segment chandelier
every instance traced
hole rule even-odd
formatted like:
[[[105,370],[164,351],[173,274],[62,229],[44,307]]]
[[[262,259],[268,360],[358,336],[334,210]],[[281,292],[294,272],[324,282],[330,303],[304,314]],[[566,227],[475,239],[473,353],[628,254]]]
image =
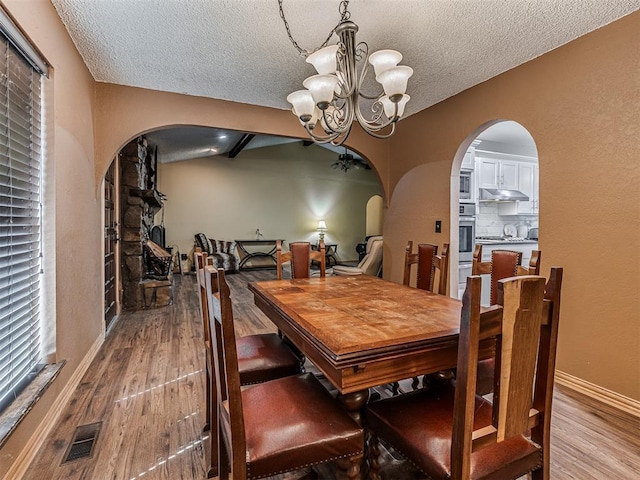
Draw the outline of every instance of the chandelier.
[[[398,52],[393,50],[380,50],[369,55],[366,42],[356,43],[357,24],[349,20],[348,1],[340,1],[341,20],[321,46],[312,53],[302,49],[293,38],[282,7],[283,0],[278,0],[281,15],[290,40],[294,46],[318,72],[302,82],[305,89],[291,93],[286,99],[293,105],[292,110],[315,143],[330,143],[341,146],[349,134],[355,119],[366,133],[377,138],[389,138],[395,131],[396,124],[404,112],[405,106],[410,98],[406,93],[407,83],[414,71],[409,67],[398,65],[403,56]],[[375,80],[383,87],[377,94],[369,95],[361,90],[370,66],[374,69]],[[334,32],[340,38],[337,45],[327,45]],[[362,64],[358,72],[358,63]]]

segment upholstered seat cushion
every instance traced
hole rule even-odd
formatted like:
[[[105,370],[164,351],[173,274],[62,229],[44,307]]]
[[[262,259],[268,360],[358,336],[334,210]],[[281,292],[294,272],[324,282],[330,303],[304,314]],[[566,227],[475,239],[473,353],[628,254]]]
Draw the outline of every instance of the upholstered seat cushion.
[[[366,426],[405,454],[411,461],[432,479],[450,479],[450,457],[453,420],[454,388],[447,384],[433,391],[420,390],[372,403],[366,407]],[[542,464],[542,456],[540,448],[523,436],[518,436],[501,443],[484,448],[473,453],[471,457],[471,478],[475,480],[506,480],[520,477],[520,472],[533,470]],[[476,400],[474,423],[474,430],[491,424],[492,408],[489,402],[478,396]]]
[[[362,429],[346,412],[312,374],[308,373],[287,377],[247,388],[242,393],[242,398],[247,446],[248,478],[258,478],[323,462],[333,458],[348,457],[362,453],[364,446],[364,435]]]
[[[260,383],[285,376],[299,374],[301,366],[300,360],[276,333],[245,336],[237,339],[238,366],[242,385]]]

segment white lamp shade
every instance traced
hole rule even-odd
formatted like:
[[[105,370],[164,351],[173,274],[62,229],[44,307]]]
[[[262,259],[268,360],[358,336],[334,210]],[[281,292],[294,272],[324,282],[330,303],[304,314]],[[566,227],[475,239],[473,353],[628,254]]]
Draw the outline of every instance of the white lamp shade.
[[[394,115],[395,111],[395,103],[390,100],[388,96],[383,96],[380,100],[383,106],[385,114],[387,118],[392,119]],[[397,116],[400,117],[403,115],[406,103],[410,100],[410,95],[404,94],[401,99],[397,104]]]
[[[320,75],[335,74],[337,67],[337,57],[338,45],[332,45],[323,48],[315,52],[307,57],[306,62],[312,64],[316,70]]]
[[[372,53],[369,57],[369,62],[374,68],[375,75],[376,77],[383,72],[392,68],[396,67],[402,59],[402,54],[394,50],[382,50]]]
[[[325,231],[327,230],[327,226],[324,220],[320,220],[318,223],[317,230],[320,231]]]
[[[299,90],[288,95],[287,100],[289,102],[293,105],[293,113],[300,118],[304,115],[312,116],[316,108],[314,100],[311,94],[308,90]]]
[[[383,72],[375,78],[383,87],[385,94],[390,97],[394,95],[403,94],[406,92],[408,79],[410,78],[413,73],[413,69],[407,66],[398,66]]]
[[[338,78],[334,75],[315,75],[308,78],[303,82],[303,86],[310,91],[316,105],[323,103],[327,104],[332,101],[335,89],[338,83]]]

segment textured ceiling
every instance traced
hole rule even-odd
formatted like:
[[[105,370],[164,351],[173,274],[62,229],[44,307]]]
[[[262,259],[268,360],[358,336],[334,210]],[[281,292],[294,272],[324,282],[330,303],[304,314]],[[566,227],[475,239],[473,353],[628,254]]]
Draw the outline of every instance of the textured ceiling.
[[[51,0],[94,77],[98,81],[228,100],[283,109],[291,108],[286,99],[288,93],[301,88],[302,80],[314,72],[290,43],[279,14],[277,0]],[[406,114],[414,113],[542,54],[640,8],[640,0],[352,0],[349,4],[351,19],[361,27],[356,40],[368,42],[370,51],[392,47],[404,54],[403,63],[415,69],[407,90],[412,98]],[[339,19],[338,0],[284,0],[284,9],[294,37],[303,48],[312,49],[321,44]]]

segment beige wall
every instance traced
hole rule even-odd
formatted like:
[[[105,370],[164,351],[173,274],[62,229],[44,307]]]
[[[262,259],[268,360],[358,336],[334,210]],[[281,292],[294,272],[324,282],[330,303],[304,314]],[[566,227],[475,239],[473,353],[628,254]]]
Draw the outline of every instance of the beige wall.
[[[102,311],[101,220],[100,197],[96,198],[94,159],[93,111],[95,98],[94,83],[50,2],[43,0],[5,0],[4,5],[54,68],[46,92],[51,95],[46,99],[52,117],[46,119],[48,143],[45,160],[50,170],[55,170],[55,181],[51,197],[55,197],[54,210],[48,212],[55,217],[55,262],[47,257],[46,266],[55,265],[56,288],[54,301],[55,311],[45,308],[43,313],[48,321],[55,323],[57,333],[55,358],[68,361],[59,376],[0,451],[0,478],[4,475],[36,428],[52,403],[95,341],[100,337],[102,328]]]
[[[221,156],[159,164],[159,190],[167,195],[164,215],[167,245],[177,244],[181,253],[188,253],[193,245],[194,233],[203,232],[209,237],[220,240],[254,239],[258,227],[266,239],[282,238],[288,241],[318,241],[318,233],[316,229],[319,219],[324,219],[328,227],[325,237],[325,243],[338,243],[338,252],[342,259],[356,259],[355,245],[364,239],[366,206],[369,197],[380,193],[380,188],[374,171],[361,169],[344,172],[332,169],[332,165],[337,159],[337,154],[316,145],[304,147],[301,142],[244,151],[233,159]]]
[[[538,148],[540,177],[542,273],[547,274],[551,266],[563,266],[565,270],[557,367],[567,373],[640,401],[640,170],[640,16],[638,12],[402,121],[398,132],[391,140],[390,182],[387,190],[392,192],[385,221],[385,275],[396,281],[401,279],[403,246],[408,239],[442,244],[449,236],[449,189],[453,158],[462,142],[471,142],[477,127],[498,119],[515,120],[529,130]],[[434,219],[443,219],[443,234],[434,234]]]
[[[518,120],[532,135],[539,149],[542,210],[540,218],[544,273],[552,264],[565,267],[558,367],[571,374],[640,401],[640,207],[639,194],[640,68],[640,12],[617,22],[402,121],[397,134],[388,141],[372,140],[356,128],[349,138],[349,146],[370,160],[383,186],[385,203],[385,276],[399,281],[402,254],[406,240],[442,243],[449,240],[449,188],[455,151],[463,150],[482,124],[498,119]],[[5,473],[95,340],[100,338],[103,320],[100,185],[105,171],[119,149],[137,135],[165,125],[201,125],[288,136],[302,136],[300,126],[290,112],[106,84],[95,85],[48,0],[4,0],[6,6],[53,65],[54,142],[48,162],[54,162],[56,173],[56,295],[57,357],[69,361],[60,376],[0,451],[0,477]],[[443,234],[432,233],[435,219],[443,220]]]

